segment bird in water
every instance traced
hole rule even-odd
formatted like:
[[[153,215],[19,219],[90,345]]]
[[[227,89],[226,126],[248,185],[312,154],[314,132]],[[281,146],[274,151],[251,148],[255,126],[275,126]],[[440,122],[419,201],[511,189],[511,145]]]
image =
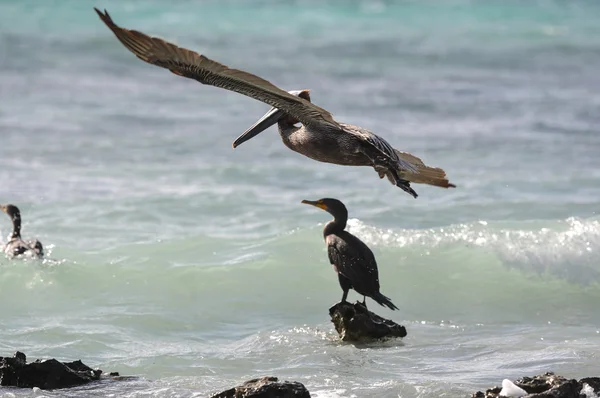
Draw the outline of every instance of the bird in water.
[[[21,237],[21,218],[19,209],[15,206],[11,204],[1,204],[0,209],[10,217],[13,224],[13,230],[9,238],[9,241],[4,245],[3,250],[6,255],[11,258],[25,254],[26,255],[39,258],[43,257],[43,247],[40,241],[36,239],[27,241],[24,241]]]
[[[193,51],[180,47],[159,38],[149,36],[139,31],[122,28],[116,25],[106,10],[102,12],[94,7],[100,18],[126,48],[143,61],[169,70],[174,74],[196,80],[203,84],[210,85],[232,91],[255,99],[273,107],[267,114],[232,143],[234,148],[255,136],[277,122],[282,140],[286,146],[296,152],[318,161],[342,165],[359,166],[372,166],[382,179],[385,175],[394,184],[416,198],[418,194],[410,187],[410,182],[423,183],[445,188],[455,187],[446,177],[444,170],[426,166],[418,157],[394,149],[386,140],[363,128],[335,121],[329,112],[311,103],[308,89],[288,92],[257,76],[244,71],[230,68]]]
[[[341,201],[331,198],[324,198],[316,201],[304,200],[300,203],[311,205],[322,209],[330,213],[335,218],[326,224],[323,231],[324,238],[328,251],[329,260],[338,275],[339,282],[343,292],[341,302],[346,302],[348,292],[351,288],[364,297],[363,304],[366,308],[366,297],[370,297],[379,304],[394,310],[398,309],[389,298],[383,295],[380,290],[377,264],[373,253],[365,243],[355,236],[345,230],[348,217],[347,207]]]

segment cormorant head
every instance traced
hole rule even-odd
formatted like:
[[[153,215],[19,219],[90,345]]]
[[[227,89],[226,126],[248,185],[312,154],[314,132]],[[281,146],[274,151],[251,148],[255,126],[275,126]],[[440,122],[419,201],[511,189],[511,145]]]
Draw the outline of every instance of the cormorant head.
[[[268,112],[234,141],[232,145],[235,148],[250,139],[254,137],[271,126],[281,121],[288,125],[293,125],[299,122],[299,121],[289,115],[286,114],[282,111],[276,108],[271,108]],[[310,102],[310,98],[309,89],[303,90],[293,90],[288,92],[293,95],[304,99]]]
[[[11,204],[0,204],[0,209],[10,217],[11,217],[11,220],[20,219],[20,213],[19,209],[15,206]]]
[[[348,214],[346,206],[338,199],[330,198],[323,198],[316,201],[303,200],[301,203],[311,205],[322,209],[328,212],[333,215],[335,219],[343,220],[347,220]]]

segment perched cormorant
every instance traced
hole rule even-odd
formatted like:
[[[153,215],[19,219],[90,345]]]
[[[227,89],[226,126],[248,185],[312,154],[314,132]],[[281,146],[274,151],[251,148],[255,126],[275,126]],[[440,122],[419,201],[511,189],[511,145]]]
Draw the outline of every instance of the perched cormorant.
[[[11,218],[13,225],[13,230],[8,241],[3,248],[4,253],[10,258],[24,254],[34,257],[42,258],[44,254],[43,247],[40,241],[36,239],[27,241],[24,241],[21,237],[21,218],[19,209],[12,204],[0,205],[0,209],[4,212]]]
[[[362,303],[366,305],[366,295],[381,305],[394,310],[398,309],[389,298],[380,293],[380,289],[377,264],[374,255],[367,245],[358,238],[345,230],[348,217],[347,209],[341,201],[331,198],[324,198],[316,201],[303,200],[302,203],[318,207],[330,213],[335,218],[326,224],[323,231],[324,237],[328,250],[328,257],[338,276],[340,285],[343,291],[342,302],[346,302],[349,289],[352,288],[357,292],[365,297]]]
[[[452,188],[456,186],[449,182],[443,169],[426,166],[419,158],[409,153],[397,150],[383,138],[366,129],[336,121],[328,111],[311,102],[308,90],[284,91],[266,80],[245,71],[230,68],[193,51],[178,46],[156,37],[152,37],[139,31],[126,29],[116,25],[106,10],[102,12],[94,8],[100,18],[126,48],[141,60],[166,69],[177,75],[196,80],[203,84],[210,85],[242,94],[274,107],[254,125],[233,142],[234,148],[255,136],[273,124],[278,123],[281,137],[285,145],[294,151],[317,161],[341,165],[356,166],[372,166],[381,178],[387,177],[389,181],[414,197],[418,196],[411,186],[410,182],[427,184],[445,188]],[[296,126],[299,122],[303,126]]]

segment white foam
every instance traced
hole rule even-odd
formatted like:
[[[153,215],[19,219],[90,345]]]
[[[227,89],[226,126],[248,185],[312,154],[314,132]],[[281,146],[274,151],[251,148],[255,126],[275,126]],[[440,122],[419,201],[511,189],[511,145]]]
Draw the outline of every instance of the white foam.
[[[316,398],[341,398],[345,396],[346,390],[344,389],[335,389],[337,390],[324,391],[320,391],[313,394],[311,391],[311,396],[313,396]]]
[[[504,379],[502,383],[502,389],[499,395],[501,396],[508,397],[521,397],[527,395],[527,392],[521,388],[515,385],[514,383],[507,379]]]
[[[599,398],[599,395],[596,394],[594,390],[589,384],[585,383],[584,383],[582,388],[580,392],[580,395],[584,395],[588,398]]]
[[[368,244],[374,246],[403,247],[412,246],[426,249],[424,253],[428,254],[437,247],[456,244],[463,246],[484,248],[493,251],[505,266],[530,273],[539,274],[547,273],[569,281],[586,285],[592,282],[600,281],[600,218],[579,219],[571,217],[564,220],[546,221],[534,221],[519,223],[501,222],[460,224],[428,229],[410,230],[379,229],[368,225],[357,219],[348,219],[348,229]]]

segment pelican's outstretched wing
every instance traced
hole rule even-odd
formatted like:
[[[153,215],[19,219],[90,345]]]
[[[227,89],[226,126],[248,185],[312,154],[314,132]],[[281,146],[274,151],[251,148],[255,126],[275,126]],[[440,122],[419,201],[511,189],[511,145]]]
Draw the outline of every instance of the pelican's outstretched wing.
[[[210,85],[239,93],[245,95],[282,110],[300,121],[303,125],[310,126],[325,125],[331,128],[339,129],[340,127],[329,112],[303,99],[288,93],[269,82],[255,75],[240,70],[232,69],[195,52],[175,45],[159,38],[149,36],[141,32],[122,28],[115,24],[106,10],[102,12],[94,8],[100,18],[111,30],[125,47],[142,60],[148,63],[165,68],[178,75],[194,79],[204,84]]]

